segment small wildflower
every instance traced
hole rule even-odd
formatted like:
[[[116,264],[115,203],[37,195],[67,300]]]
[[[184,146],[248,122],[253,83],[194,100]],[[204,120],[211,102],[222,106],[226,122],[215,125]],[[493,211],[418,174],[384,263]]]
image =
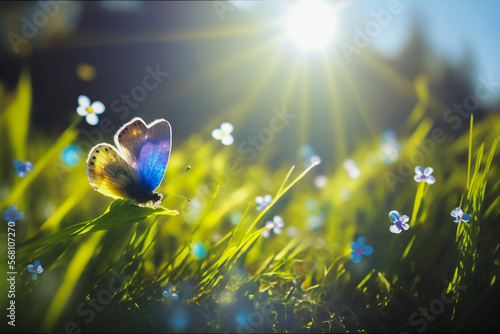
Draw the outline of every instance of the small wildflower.
[[[406,215],[400,216],[399,212],[394,210],[389,213],[389,217],[390,219],[393,223],[394,224],[390,226],[390,231],[393,233],[399,234],[404,228],[404,230],[408,230],[410,225],[406,223],[409,219],[410,218]]]
[[[32,272],[31,276],[33,280],[37,280],[38,278],[38,274],[40,274],[44,272],[44,269],[43,269],[39,260],[37,260],[33,263],[35,264],[29,264],[27,267],[28,270],[31,274]]]
[[[456,223],[463,222],[469,222],[472,218],[471,216],[463,212],[463,210],[459,207],[455,208],[457,209],[451,211],[451,216],[455,218],[454,222]]]
[[[266,224],[266,230],[263,231],[262,236],[267,239],[270,235],[270,230],[271,230],[277,235],[281,233],[283,228],[285,224],[280,216],[276,215],[275,217],[274,215],[273,221],[267,221]]]
[[[400,149],[401,147],[399,143],[396,139],[396,134],[394,130],[390,129],[385,131],[381,139],[381,150],[380,154],[381,156],[381,160],[386,164],[390,164],[397,160],[399,156]]]
[[[25,161],[24,163],[18,160],[14,160],[13,164],[16,169],[17,175],[21,177],[25,177],[27,174],[27,172],[32,172],[34,169],[34,165],[29,161]]]
[[[234,142],[234,138],[231,134],[234,129],[233,125],[229,122],[225,122],[221,124],[221,127],[212,131],[212,136],[214,139],[221,140],[222,144],[225,145],[230,145]]]
[[[414,177],[415,181],[418,182],[424,181],[428,183],[429,184],[434,184],[435,182],[435,178],[431,175],[433,171],[433,168],[429,167],[427,167],[424,171],[422,167],[416,165],[415,170],[416,175]]]
[[[11,205],[9,209],[10,210],[4,210],[3,215],[4,213],[4,220],[8,222],[16,222],[14,221],[19,220],[23,219],[24,215],[22,212],[18,212],[18,210],[17,206],[13,205]]]
[[[174,293],[173,292],[173,288],[171,284],[169,283],[165,286],[165,290],[163,291],[163,295],[167,300],[170,296],[173,300],[178,300],[179,298],[178,294]]]
[[[76,110],[78,114],[83,117],[84,115],[88,124],[92,125],[96,125],[99,121],[99,117],[97,115],[102,113],[105,111],[105,107],[103,103],[99,101],[96,101],[91,104],[90,100],[87,96],[81,95],[78,98],[79,105]]]
[[[354,179],[359,177],[361,172],[359,168],[357,166],[354,160],[350,159],[344,162],[344,167],[348,173],[349,177]]]
[[[261,196],[257,196],[255,200],[257,204],[257,209],[258,211],[262,211],[266,209],[268,205],[270,205],[272,201],[273,200],[271,195],[268,194],[263,197]]]
[[[314,183],[316,187],[322,189],[320,188],[325,188],[327,184],[328,180],[326,176],[324,175],[318,175],[320,176],[316,176],[314,180]]]
[[[351,258],[354,263],[359,263],[361,260],[362,255],[368,256],[372,254],[374,249],[370,246],[365,246],[365,242],[364,237],[359,237],[356,242],[352,242],[349,247],[354,251],[352,252],[351,253]]]

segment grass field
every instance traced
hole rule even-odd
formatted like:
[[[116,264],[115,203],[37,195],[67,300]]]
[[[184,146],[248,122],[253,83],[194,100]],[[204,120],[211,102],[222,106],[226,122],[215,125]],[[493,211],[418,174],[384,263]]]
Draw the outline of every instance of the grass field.
[[[417,105],[394,137],[380,130],[376,140],[363,142],[350,155],[358,167],[322,163],[317,166],[306,148],[297,147],[291,163],[276,163],[279,145],[271,145],[249,162],[232,146],[225,146],[211,137],[211,129],[201,129],[182,143],[175,140],[165,178],[158,190],[167,195],[158,208],[141,207],[124,200],[113,200],[94,191],[88,182],[85,162],[88,152],[80,145],[82,138],[77,125],[84,120],[75,112],[66,130],[53,138],[30,123],[31,95],[29,76],[24,72],[14,97],[2,102],[0,130],[2,155],[0,200],[2,212],[15,204],[25,216],[15,223],[15,270],[7,268],[7,255],[0,262],[2,272],[17,272],[15,290],[16,328],[2,322],[2,330],[72,332],[268,332],[491,331],[500,325],[492,296],[498,296],[499,254],[500,175],[497,144],[500,132],[500,113],[492,113],[478,121],[467,117],[471,132],[455,133],[451,127],[441,128]],[[374,252],[357,263],[352,262],[350,245],[361,236]],[[409,229],[396,234],[390,232],[392,209],[409,217]],[[436,183],[415,182],[414,166],[432,167]],[[283,233],[262,237],[266,225],[276,214],[284,220]],[[32,161],[34,170],[19,178],[12,162],[16,159]],[[456,224],[449,212],[459,207],[473,219]],[[44,269],[34,281],[26,267],[38,259]],[[272,195],[272,202],[262,211],[257,210],[256,196]],[[1,305],[8,305],[8,281],[2,280]],[[2,250],[8,249],[7,226],[0,242]],[[60,157],[70,144],[74,144],[65,162]],[[177,179],[189,164],[193,169]],[[188,196],[191,202],[175,194]],[[104,141],[112,142],[111,134]]]

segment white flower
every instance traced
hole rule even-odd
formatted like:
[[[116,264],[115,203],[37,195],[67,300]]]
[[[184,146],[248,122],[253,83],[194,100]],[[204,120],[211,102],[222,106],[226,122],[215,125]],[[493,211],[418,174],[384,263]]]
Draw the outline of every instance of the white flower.
[[[360,171],[360,170],[357,166],[354,160],[350,159],[344,162],[344,168],[347,170],[349,177],[354,179],[359,177],[361,172]]]
[[[234,138],[231,134],[234,128],[232,124],[228,122],[224,122],[219,129],[215,129],[212,131],[212,135],[214,139],[221,140],[222,144],[226,145],[230,145],[234,142]]]
[[[95,125],[100,121],[97,115],[102,113],[105,111],[105,107],[103,103],[99,101],[95,101],[91,105],[90,100],[87,96],[81,95],[78,98],[79,105],[76,110],[79,115],[86,118],[87,123],[91,125]]]
[[[257,196],[255,200],[256,200],[257,206],[257,210],[259,211],[263,211],[272,201],[273,200],[271,195],[268,194],[263,197],[261,196]]]
[[[397,234],[401,233],[402,230],[408,230],[410,226],[406,223],[409,221],[409,217],[406,215],[400,216],[399,212],[395,210],[393,210],[389,213],[389,217],[392,223],[393,223],[390,227],[390,231],[393,233]]]
[[[270,230],[272,230],[277,235],[281,233],[284,226],[285,225],[281,217],[277,215],[273,217],[273,221],[267,221],[266,224],[266,230],[263,231],[262,236],[267,239],[270,235]]]
[[[451,211],[451,216],[455,218],[454,222],[456,223],[463,222],[467,222],[471,220],[473,218],[468,214],[464,213],[462,209],[459,207],[455,208],[457,209]]]
[[[314,180],[314,183],[317,188],[323,188],[327,186],[328,180],[326,176],[324,175],[318,175],[320,176],[316,176]]]

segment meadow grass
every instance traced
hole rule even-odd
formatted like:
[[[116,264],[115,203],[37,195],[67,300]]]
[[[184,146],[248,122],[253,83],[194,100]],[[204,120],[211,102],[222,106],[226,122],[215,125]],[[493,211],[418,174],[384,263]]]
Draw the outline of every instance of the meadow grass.
[[[80,118],[76,115],[66,130],[55,139],[30,130],[31,88],[28,73],[23,72],[15,95],[2,103],[0,133],[2,137],[0,173],[3,179],[0,201],[3,210],[15,203],[26,216],[16,223],[17,330],[38,331],[62,331],[163,332],[167,331],[262,332],[443,331],[488,330],[497,322],[489,298],[498,292],[500,188],[497,147],[500,130],[500,114],[490,114],[476,124],[471,120],[469,133],[458,133],[425,157],[424,165],[434,167],[435,184],[415,183],[412,175],[402,175],[401,168],[430,135],[434,120],[425,115],[426,90],[418,83],[420,100],[404,126],[405,134],[398,138],[402,148],[398,159],[386,165],[379,158],[380,142],[364,141],[351,155],[362,171],[358,178],[350,179],[341,165],[322,169],[329,183],[323,188],[316,187],[313,179],[321,173],[314,164],[303,167],[302,159],[294,157],[296,168],[286,163],[272,168],[270,161],[279,148],[270,146],[248,165],[233,147],[223,147],[206,133],[194,134],[185,142],[174,145],[165,179],[159,191],[168,195],[157,209],[141,207],[124,200],[113,200],[93,191],[88,182],[85,169],[86,152],[81,152],[82,161],[74,166],[65,166],[58,157],[66,146],[77,141]],[[375,249],[371,256],[363,256],[360,263],[351,262],[349,244],[361,236]],[[398,235],[389,232],[391,209],[410,216],[410,229]],[[283,234],[262,238],[265,222],[280,214],[285,222]],[[23,179],[14,174],[13,159],[33,161],[36,169]],[[449,212],[459,206],[473,217],[472,222],[455,224]],[[25,266],[38,259],[45,270],[35,282]],[[446,298],[456,297],[426,319],[419,309],[436,309],[444,288]],[[256,211],[255,197],[270,193],[273,202],[263,211]],[[225,167],[236,158],[242,169],[235,175],[228,175]],[[180,299],[166,298],[162,294],[168,282]],[[187,176],[168,184],[188,165],[194,166]],[[7,273],[7,257],[2,257],[0,268]],[[191,202],[168,194],[187,194]],[[387,175],[397,175],[399,181],[392,183]],[[7,294],[1,293],[0,300],[6,306]],[[7,249],[6,239],[2,239],[2,249]],[[0,285],[7,291],[5,279]]]

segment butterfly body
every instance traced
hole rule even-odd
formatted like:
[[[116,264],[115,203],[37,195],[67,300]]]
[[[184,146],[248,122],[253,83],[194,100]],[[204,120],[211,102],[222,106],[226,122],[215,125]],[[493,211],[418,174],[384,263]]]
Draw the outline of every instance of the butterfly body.
[[[105,143],[99,144],[92,148],[87,159],[87,173],[91,186],[97,191],[114,198],[128,199],[141,205],[145,204],[155,206],[160,202],[163,196],[155,191],[160,184],[164,176],[171,150],[171,127],[167,120],[161,119],[146,125],[141,118],[134,118],[119,129],[114,138],[115,143],[117,148]]]

